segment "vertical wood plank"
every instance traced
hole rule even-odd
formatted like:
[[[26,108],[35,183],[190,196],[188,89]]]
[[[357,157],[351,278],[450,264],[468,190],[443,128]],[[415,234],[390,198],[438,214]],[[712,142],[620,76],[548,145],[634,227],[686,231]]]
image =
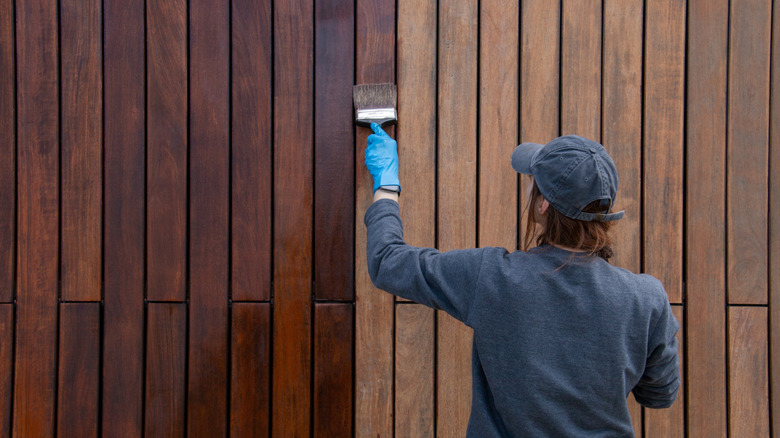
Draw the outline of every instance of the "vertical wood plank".
[[[601,132],[601,54],[602,4],[601,0],[564,0],[562,13],[561,86],[561,135],[577,134],[600,142]]]
[[[57,399],[57,435],[68,437],[98,437],[99,398],[101,310],[99,303],[64,303],[60,305],[58,400]]]
[[[373,182],[364,165],[364,152],[370,129],[356,128],[356,165],[355,194],[356,201],[355,276],[356,309],[355,346],[355,436],[393,436],[393,354],[394,300],[392,296],[373,287],[368,274],[365,250],[366,246],[366,236],[363,217],[372,200]],[[356,84],[395,82],[395,23],[396,17],[395,0],[358,0],[356,6]],[[399,156],[403,156],[405,148],[399,144]],[[387,133],[394,136],[392,127]]]
[[[14,308],[13,304],[5,304],[0,304],[0,333],[4,334],[0,339],[0,433],[3,436],[11,436],[12,403],[14,390],[13,383],[14,358],[13,349],[15,332],[14,317]]]
[[[311,417],[311,317],[312,247],[313,169],[313,3],[300,0],[274,3],[274,93],[275,97],[274,120],[274,322],[272,393],[272,435],[277,436],[303,436],[310,433]]]
[[[422,305],[414,304],[398,304],[396,311],[396,325],[395,380],[396,393],[395,432],[398,437],[429,437],[434,435],[434,359],[435,349],[433,336],[434,330],[434,311]]]
[[[147,185],[146,228],[147,296],[149,300],[185,301],[186,296],[185,285],[186,279],[187,161],[187,19],[186,0],[149,0],[146,5],[147,83]]]
[[[480,3],[479,70],[479,215],[478,246],[498,246],[513,250],[517,244],[517,200],[518,176],[509,163],[511,154],[518,142],[518,104],[519,2],[509,2],[498,0],[485,0]]]
[[[314,406],[313,437],[352,436],[352,401],[353,397],[352,378],[353,371],[352,366],[353,350],[351,342],[353,338],[353,303],[317,303],[315,307],[314,346]]]
[[[729,383],[729,436],[740,437],[770,437],[769,410],[769,396],[767,307],[747,307],[731,306],[728,311],[729,363],[728,379]]]
[[[231,153],[232,157],[231,250],[231,295],[234,300],[269,300],[271,296],[272,188],[272,143],[272,71],[271,0],[233,0],[231,13],[232,25],[232,122]]]
[[[270,377],[271,373],[270,348],[272,340],[271,335],[271,312],[269,303],[233,303],[231,317],[231,393],[230,410],[231,436],[268,436],[270,432]]]
[[[437,202],[438,212],[438,248],[443,251],[476,246],[477,192],[476,182],[477,172],[477,31],[478,9],[476,1],[442,2],[439,6],[439,38],[438,125],[439,129]],[[439,312],[437,324],[437,433],[443,436],[465,436],[471,405],[471,363],[472,333],[470,329],[444,312]]]
[[[353,275],[354,235],[354,133],[352,112],[345,110],[351,108],[354,65],[354,0],[328,0],[315,3],[315,72],[314,125],[316,129],[314,141],[314,197],[315,201],[314,228],[314,271],[315,293],[317,299],[342,300],[351,300],[354,295]]]
[[[55,1],[40,2],[19,0],[16,4],[17,34],[17,67],[20,74],[17,79],[18,137],[18,215],[17,314],[16,361],[13,426],[15,436],[50,436],[54,434],[56,377],[59,223],[58,173],[59,169],[58,64],[57,5]]]
[[[624,218],[614,224],[612,232],[615,243],[612,263],[636,273],[641,271],[641,156],[642,128],[642,50],[644,2],[640,0],[604,0],[603,15],[602,130],[601,141],[615,162],[620,179],[620,186],[613,211],[626,210]],[[632,396],[628,396],[628,402],[636,436],[641,436],[642,409]]]
[[[773,14],[771,74],[770,142],[769,203],[770,218],[769,239],[769,273],[780,273],[780,119],[780,64],[780,7],[773,5]],[[780,278],[770,274],[770,299],[769,303],[770,319],[770,376],[780,376]],[[770,414],[772,431],[776,434],[780,434],[780,379],[775,377],[770,379],[772,385],[770,389],[771,410]]]
[[[646,4],[645,52],[644,83],[644,145],[643,158],[644,178],[643,201],[644,239],[643,270],[661,279],[672,303],[682,303],[682,227],[683,207],[682,202],[683,180],[683,129],[686,1],[682,0],[649,0]]]
[[[686,222],[685,227],[687,251],[685,260],[687,272],[686,300],[687,312],[687,363],[686,374],[688,434],[710,437],[725,437],[727,430],[726,378],[725,243],[725,204],[726,196],[725,179],[728,7],[728,1],[694,0],[688,2],[688,50],[687,55],[688,77],[686,95],[686,180]]]
[[[16,213],[15,197],[16,189],[16,135],[15,116],[16,112],[15,81],[15,45],[14,4],[12,0],[1,0],[0,5],[0,132],[4,133],[0,139],[0,203],[3,207],[0,211],[0,302],[9,302],[13,300],[14,280],[14,253],[16,241],[15,217]]]
[[[771,0],[735,0],[730,3],[728,120],[727,141],[727,244],[728,256],[727,287],[729,304],[767,304],[767,276],[768,154],[770,41],[771,35]]]
[[[61,296],[63,300],[96,301],[101,300],[101,258],[102,156],[102,53],[101,2],[93,0],[79,3],[60,2],[61,50],[61,72],[62,76],[61,99],[62,134],[61,143],[61,178],[62,182],[61,219],[62,240],[61,257]]]
[[[685,387],[683,383],[678,392],[677,399],[671,407],[666,409],[645,409],[645,419],[644,436],[648,438],[656,437],[663,438],[685,437]],[[676,336],[678,343],[678,352],[680,359],[681,382],[686,382],[684,357],[685,355],[684,347],[685,342],[683,330],[684,324],[683,306],[673,305],[672,310],[674,315],[680,323],[681,327]]]
[[[146,360],[145,393],[145,413],[144,430],[145,436],[185,436],[186,370],[187,308],[186,303],[149,303],[147,311]]]
[[[143,394],[144,264],[144,91],[144,1],[117,0],[104,2],[104,59],[105,129],[104,246],[104,337],[102,419],[102,435],[107,436],[139,436],[143,434]]]
[[[227,419],[228,266],[229,156],[229,24],[229,5],[221,1],[190,2],[190,189],[190,294],[187,423],[187,433],[194,436],[215,437],[226,435],[228,430]]]

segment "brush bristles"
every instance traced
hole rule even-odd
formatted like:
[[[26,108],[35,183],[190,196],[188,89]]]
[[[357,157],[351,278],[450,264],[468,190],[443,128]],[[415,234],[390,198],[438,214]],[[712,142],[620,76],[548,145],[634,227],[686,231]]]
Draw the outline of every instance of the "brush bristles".
[[[356,110],[376,109],[381,108],[395,108],[397,100],[397,89],[395,84],[389,83],[381,84],[367,84],[355,85],[353,88],[353,101]]]

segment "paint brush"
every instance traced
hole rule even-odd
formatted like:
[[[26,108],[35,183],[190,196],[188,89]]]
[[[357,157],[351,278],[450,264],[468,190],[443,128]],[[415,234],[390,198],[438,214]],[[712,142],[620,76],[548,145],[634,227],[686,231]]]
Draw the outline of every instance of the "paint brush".
[[[397,98],[397,89],[395,84],[389,83],[383,83],[379,84],[362,84],[353,86],[353,101],[355,109],[355,121],[358,126],[370,126],[371,123],[376,123],[382,126],[396,122],[397,118],[396,104]]]

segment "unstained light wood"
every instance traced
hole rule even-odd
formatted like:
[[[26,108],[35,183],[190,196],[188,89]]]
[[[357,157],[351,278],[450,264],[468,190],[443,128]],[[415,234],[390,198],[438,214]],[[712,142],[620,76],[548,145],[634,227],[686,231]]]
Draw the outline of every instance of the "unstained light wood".
[[[145,136],[144,123],[144,2],[118,0],[104,2],[104,219],[104,316],[101,421],[102,436],[139,436],[143,435],[144,267],[144,211],[145,197],[144,170],[145,166],[144,151]]]
[[[727,194],[727,290],[729,304],[766,304],[768,299],[767,288],[767,254],[769,101],[771,17],[772,5],[771,0],[737,0],[730,2],[729,31],[728,118],[726,168]]]
[[[396,306],[396,316],[395,385],[396,394],[395,413],[395,436],[414,437],[428,437],[433,436],[435,421],[434,396],[435,387],[434,382],[435,354],[434,335],[435,311],[420,304],[403,303]]]
[[[302,436],[311,432],[311,386],[312,382],[311,359],[312,314],[311,297],[312,293],[313,127],[313,3],[301,0],[274,3],[274,172],[273,190],[274,194],[274,238],[273,265],[274,283],[272,403],[272,436]]]
[[[3,134],[0,138],[0,205],[4,208],[0,209],[0,302],[12,302],[14,292],[16,212],[15,194],[16,190],[16,155],[15,151],[16,141],[15,110],[16,106],[15,91],[15,60],[14,55],[15,49],[14,4],[13,0],[1,0],[0,5],[0,130]]]
[[[393,356],[394,300],[392,296],[375,288],[368,275],[366,259],[366,237],[363,217],[372,200],[373,182],[364,165],[364,151],[370,130],[365,128],[356,128],[355,143],[355,161],[356,165],[355,184],[355,313],[355,436],[391,436],[393,432]],[[357,0],[356,5],[356,66],[355,82],[359,84],[395,82],[396,7],[394,1],[380,0]],[[386,132],[395,138],[395,129],[391,127]],[[404,153],[404,146],[399,144],[399,157]]]
[[[643,163],[643,270],[661,280],[672,303],[682,303],[683,165],[685,58],[685,32],[686,2],[682,0],[648,0],[645,9],[645,21],[653,24],[645,26],[645,56],[643,88],[644,92]]]
[[[351,436],[352,432],[353,389],[352,385],[353,365],[353,317],[354,307],[352,303],[316,303],[314,313],[314,367],[313,384],[314,390],[313,437]]]
[[[147,309],[145,392],[145,413],[144,430],[145,436],[184,436],[186,420],[185,406],[186,402],[186,379],[187,319],[187,305],[183,303],[149,303]],[[199,434],[194,430],[193,434]]]
[[[146,155],[147,169],[146,242],[147,298],[151,300],[184,301],[186,297],[187,167],[188,116],[187,39],[187,2],[183,0],[151,0],[146,3],[146,29],[147,142]]]
[[[686,142],[687,148],[686,171],[686,212],[685,234],[687,249],[685,261],[687,272],[686,292],[687,324],[687,361],[686,374],[688,434],[712,437],[725,437],[727,432],[726,367],[726,312],[725,209],[726,195],[725,180],[728,7],[728,1],[694,0],[688,2],[688,25],[687,76],[696,79],[687,83],[686,98]]]
[[[769,272],[780,272],[780,177],[780,128],[780,75],[774,73],[771,77],[770,136],[770,169],[769,204],[770,218],[769,249],[770,253],[769,264]],[[770,349],[770,376],[780,376],[780,307],[776,304],[780,302],[780,280],[776,276],[770,278],[769,291],[770,295],[769,299],[772,304],[769,309]],[[776,49],[780,47],[780,8],[774,6],[773,13],[772,43],[773,47],[771,66],[773,72],[780,72],[780,52]],[[774,400],[771,404],[770,418],[773,420],[771,426],[773,431],[780,431],[780,404],[777,397],[780,397],[780,379],[771,378],[770,397]]]
[[[268,436],[270,432],[270,418],[271,332],[271,307],[269,303],[233,303],[231,313],[231,377],[230,400],[230,436]]]
[[[561,80],[561,103],[560,114],[562,135],[576,134],[600,142],[601,134],[601,64],[602,0],[563,0],[562,5]]]
[[[769,363],[767,318],[768,312],[766,307],[754,307],[730,306],[728,312],[728,363],[729,413],[728,432],[731,437],[770,437],[770,432]]]
[[[229,55],[230,26],[228,5],[220,1],[189,2],[190,115],[189,224],[189,309],[187,397],[187,433],[195,436],[212,437],[226,436],[228,429],[227,417],[228,365],[228,335],[229,183]]]
[[[267,300],[271,299],[272,219],[272,171],[273,167],[272,136],[273,95],[272,84],[273,61],[272,54],[271,0],[234,0],[231,5],[232,28],[231,32],[232,50],[231,89],[232,93],[231,170],[231,297],[235,300]]]
[[[17,76],[18,229],[17,242],[16,328],[13,418],[13,433],[17,436],[52,436],[55,430],[56,400],[57,320],[59,229],[59,129],[57,4],[53,1],[43,3],[20,0],[16,2],[16,58],[18,71],[25,73]]]

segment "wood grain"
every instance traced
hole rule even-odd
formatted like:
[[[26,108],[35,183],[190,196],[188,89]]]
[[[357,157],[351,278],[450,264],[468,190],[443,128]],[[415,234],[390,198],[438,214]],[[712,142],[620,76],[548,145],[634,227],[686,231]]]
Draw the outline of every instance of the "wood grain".
[[[780,128],[780,75],[774,73],[771,77],[770,137],[769,204],[770,220],[769,249],[770,253],[769,262],[769,273],[780,272],[780,176]],[[775,276],[770,276],[770,307],[769,305],[770,319],[769,325],[770,331],[770,376],[780,376],[780,304],[780,280]],[[773,7],[772,53],[771,66],[773,72],[780,71],[780,42],[780,8]],[[780,433],[780,385],[780,379],[771,377],[770,400],[772,400],[770,416],[772,420],[772,430]]]
[[[682,303],[682,246],[683,190],[683,137],[685,34],[686,2],[682,0],[651,0],[646,3],[646,22],[652,24],[645,27],[644,110],[644,134],[643,167],[644,171],[643,204],[644,238],[643,270],[659,278],[664,285],[672,303]]]
[[[271,334],[271,305],[267,303],[233,303],[231,313],[231,347],[230,430],[231,436],[270,436],[270,416]]]
[[[187,304],[183,303],[149,303],[147,309],[145,396],[145,413],[144,430],[145,436],[181,436],[185,434],[186,415],[185,411],[186,395]]]
[[[518,144],[518,99],[519,11],[519,2],[507,2],[499,0],[485,0],[480,3],[479,19],[480,23],[479,46],[479,167],[478,246],[498,246],[513,250],[517,245],[517,204],[518,176],[510,164],[511,153]]]
[[[15,197],[16,189],[16,136],[15,115],[16,111],[15,82],[15,60],[14,56],[15,48],[14,4],[12,0],[1,0],[0,5],[0,130],[3,134],[0,138],[0,203],[3,207],[0,211],[0,302],[12,302],[14,293],[14,283],[15,261],[14,257],[16,233],[16,225],[15,221],[16,213]]]
[[[187,135],[188,123],[187,100],[188,83],[187,74],[187,9],[185,0],[151,0],[146,3],[147,123],[147,172],[146,239],[147,299],[158,301],[184,301],[186,297],[187,165]]]
[[[100,342],[101,324],[101,308],[99,303],[62,303],[60,307],[59,347],[57,406],[57,436],[97,437],[99,433],[100,366],[101,348]]]
[[[672,406],[666,409],[645,409],[644,428],[644,436],[648,438],[655,437],[659,437],[672,438],[685,436],[685,388],[683,384],[678,392],[677,398]],[[683,329],[685,321],[683,319],[683,307],[675,304],[672,309],[674,315],[680,324],[681,328],[677,333],[678,351],[680,359],[680,374],[681,382],[685,382],[686,376],[684,371],[686,365],[684,361],[685,355],[685,342]]]
[[[315,203],[314,224],[314,272],[315,294],[317,299],[350,301],[354,298],[353,266],[354,252],[354,133],[352,112],[347,110],[352,104],[352,85],[354,81],[354,34],[355,2],[348,0],[327,0],[315,3],[315,68],[314,77],[316,94],[314,98],[314,196]]]
[[[189,16],[190,92],[190,174],[189,299],[189,330],[187,408],[187,433],[194,436],[217,437],[227,435],[228,341],[228,314],[229,200],[229,6],[222,1],[205,1],[190,4]]]
[[[104,322],[101,431],[104,436],[139,436],[143,434],[144,268],[144,206],[145,202],[144,179],[144,144],[144,2],[119,0],[104,2],[104,127],[105,137],[104,236]]]
[[[102,176],[102,41],[101,29],[102,7],[100,1],[93,0],[78,3],[63,2],[60,7],[61,87],[61,234],[61,296],[63,300],[96,301],[101,300]]]
[[[767,307],[750,307],[730,306],[728,312],[728,343],[729,415],[728,430],[729,436],[770,437],[769,403],[768,346]]]
[[[397,306],[396,317],[395,383],[396,393],[395,416],[395,436],[412,437],[429,437],[434,435],[435,414],[434,405],[434,361],[435,349],[433,336],[434,332],[434,310],[421,305],[404,303]]]
[[[15,436],[51,436],[55,429],[58,270],[59,230],[59,134],[57,6],[53,1],[43,3],[21,0],[16,2],[16,15],[17,69],[25,74],[17,76],[18,211],[16,320],[15,377],[13,427]]]
[[[313,3],[300,0],[274,3],[274,85],[275,89],[274,126],[274,286],[272,406],[279,407],[272,410],[272,435],[277,436],[303,436],[310,433],[312,405],[311,392],[312,377],[311,364],[312,307],[311,302],[312,286],[313,134]]]
[[[562,14],[561,70],[561,105],[560,114],[562,135],[574,134],[583,136],[596,141],[600,141],[601,135],[601,64],[602,0],[585,0],[583,1],[563,1]]]
[[[318,437],[352,436],[353,389],[352,385],[353,365],[353,303],[316,303],[314,313],[314,374],[313,378],[314,394],[313,436]]]
[[[685,261],[687,272],[687,363],[686,374],[688,434],[712,437],[726,437],[727,406],[726,397],[726,333],[725,209],[726,195],[725,180],[728,7],[728,1],[695,0],[688,3],[688,45],[687,60],[688,76],[697,80],[687,81],[686,100],[686,144],[687,152],[686,169],[686,215],[685,232],[687,251]]]
[[[12,304],[0,303],[0,333],[4,334],[0,340],[0,433],[4,436],[11,436],[12,428],[12,408],[14,384],[13,380],[14,364],[14,356],[13,352],[15,335],[14,312],[14,308]]]
[[[771,17],[772,2],[767,0],[738,0],[730,3],[728,116],[726,169],[727,191],[727,287],[729,304],[767,304],[767,279],[768,153],[769,101]]]
[[[232,93],[231,170],[231,297],[235,300],[271,300],[272,223],[272,171],[273,167],[272,136],[272,73],[273,69],[271,0],[233,0],[232,5],[232,52],[231,87]]]
[[[355,142],[356,164],[355,187],[355,249],[355,313],[355,436],[393,436],[393,354],[394,300],[392,296],[374,288],[368,274],[365,251],[366,245],[366,235],[363,217],[372,200],[373,182],[364,165],[364,152],[369,129],[357,128]],[[380,0],[357,0],[356,5],[356,84],[395,82],[396,7],[394,1]],[[394,137],[396,131],[391,127],[387,132]],[[403,154],[404,146],[399,145],[399,157]]]
[[[439,129],[438,146],[437,204],[438,214],[438,248],[443,251],[476,247],[477,217],[477,67],[478,37],[474,23],[478,18],[478,6],[476,0],[454,3],[441,3],[439,10],[439,38],[438,125]],[[437,433],[443,436],[465,436],[471,405],[471,353],[472,331],[460,322],[440,311],[437,320]]]

